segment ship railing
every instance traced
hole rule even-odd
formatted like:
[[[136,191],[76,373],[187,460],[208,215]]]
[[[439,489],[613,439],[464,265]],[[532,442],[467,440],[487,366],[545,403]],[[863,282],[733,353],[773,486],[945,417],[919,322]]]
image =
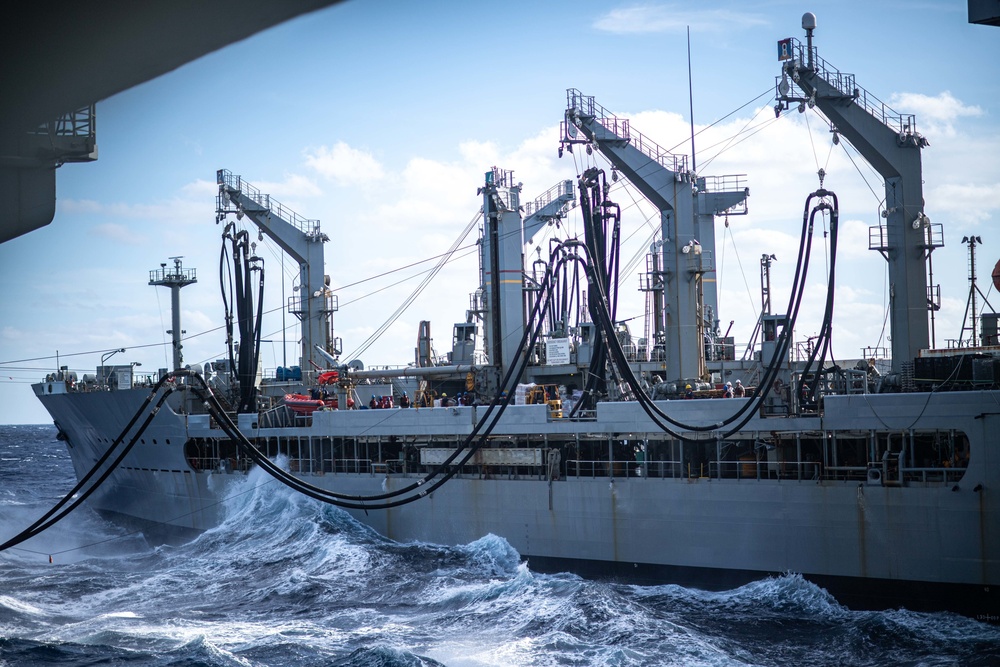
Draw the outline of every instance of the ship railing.
[[[235,192],[240,193],[261,208],[268,211],[310,237],[320,237],[320,220],[306,218],[293,211],[273,198],[268,194],[261,193],[259,189],[228,170],[222,169],[217,172],[217,184]],[[230,196],[226,190],[221,190],[219,208],[229,210]]]
[[[92,104],[67,113],[28,132],[32,146],[40,155],[53,158],[60,164],[75,162],[88,162],[97,160],[95,106]]]
[[[374,462],[371,464],[372,474],[393,474],[404,473],[406,469],[405,460],[401,458],[397,459],[391,459],[379,462]]]
[[[219,469],[219,459],[216,457],[193,457],[189,456],[187,460],[191,468],[197,472],[213,472]]]
[[[569,197],[561,209],[564,212],[576,206],[576,201],[574,197],[574,186],[572,180],[564,180],[549,189],[540,195],[533,201],[524,203],[524,217],[528,217],[536,213],[558,198],[563,197]]]
[[[830,466],[825,468],[824,479],[844,481],[875,481],[889,485],[900,483],[899,469],[893,469],[889,475],[880,461],[873,466]],[[902,472],[902,481],[906,484],[912,483],[925,485],[946,484],[952,484],[961,481],[967,471],[965,467],[903,467]],[[869,477],[872,470],[878,471],[878,475],[874,477]]]
[[[845,98],[851,98],[866,111],[889,128],[903,135],[916,134],[915,114],[902,114],[894,110],[871,93],[857,84],[854,75],[841,72],[819,56],[815,45],[811,52],[814,72],[839,91]],[[792,38],[792,48],[794,57],[799,64],[808,63],[808,47],[802,44],[798,39]]]
[[[772,479],[819,480],[822,475],[822,464],[814,461],[798,461],[794,460],[772,461],[708,461],[707,470],[701,466],[698,475],[691,473],[692,477],[707,477],[719,479]]]
[[[217,456],[198,457],[188,456],[187,459],[189,465],[195,472],[202,473],[224,473],[229,474],[237,472],[242,473],[246,473],[252,468],[253,464],[252,460],[248,458],[223,458],[221,459]]]
[[[616,117],[596,101],[593,96],[587,96],[575,88],[567,89],[567,110],[587,117],[591,117],[607,131],[622,141],[628,142],[647,157],[669,170],[676,173],[687,172],[687,155],[675,155],[640,133],[630,128],[629,120]],[[569,138],[565,130],[563,135]],[[564,124],[573,122],[568,120]],[[565,127],[566,131],[571,128]]]
[[[345,473],[350,474],[374,474],[375,466],[371,459],[363,458],[354,459],[334,458],[315,458],[308,456],[299,456],[287,459],[289,470],[294,473],[318,475]]]
[[[334,460],[335,465],[334,472],[339,473],[347,473],[356,474],[373,472],[371,459],[347,459],[339,458]]]
[[[597,477],[620,478],[630,478],[643,477],[647,475],[647,463],[634,461],[616,460],[609,461],[605,460],[567,460],[566,477],[575,478],[590,478]],[[672,462],[658,461],[652,463],[667,464]],[[667,469],[661,466],[661,471]]]
[[[863,481],[867,479],[868,466],[827,466],[826,471],[825,478],[834,480],[851,481]]]
[[[962,467],[927,467],[905,468],[905,466],[902,470],[904,482],[918,482],[924,484],[939,483],[946,484],[959,482],[964,476],[966,472],[966,468]]]
[[[568,402],[564,407],[564,419],[571,421],[596,421],[597,417],[596,410],[579,409],[574,417],[569,417],[569,409],[572,403]]]

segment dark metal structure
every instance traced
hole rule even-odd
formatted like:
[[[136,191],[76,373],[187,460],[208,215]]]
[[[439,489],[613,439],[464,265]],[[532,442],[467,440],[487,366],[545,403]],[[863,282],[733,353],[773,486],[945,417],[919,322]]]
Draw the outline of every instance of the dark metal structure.
[[[107,0],[97,3],[41,2],[17,2],[0,23],[0,89],[3,93],[0,114],[0,243],[50,223],[55,213],[55,170],[64,163],[97,160],[95,103],[170,71],[204,55],[287,20],[333,4],[340,0],[284,0],[280,2],[221,0],[202,2],[194,0],[155,0],[139,3],[122,0]]]

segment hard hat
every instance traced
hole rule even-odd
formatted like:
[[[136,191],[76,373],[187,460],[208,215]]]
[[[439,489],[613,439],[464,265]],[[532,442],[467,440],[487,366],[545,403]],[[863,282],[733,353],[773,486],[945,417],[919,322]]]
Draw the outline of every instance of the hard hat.
[[[732,383],[730,382],[728,382],[724,385],[727,387],[731,387],[732,385]]]
[[[447,397],[447,393],[444,393],[443,391],[442,396],[443,397]]]
[[[737,379],[736,382],[736,384],[741,384],[741,380],[739,379]]]
[[[687,384],[685,388],[687,389],[691,389],[692,388],[690,384]]]

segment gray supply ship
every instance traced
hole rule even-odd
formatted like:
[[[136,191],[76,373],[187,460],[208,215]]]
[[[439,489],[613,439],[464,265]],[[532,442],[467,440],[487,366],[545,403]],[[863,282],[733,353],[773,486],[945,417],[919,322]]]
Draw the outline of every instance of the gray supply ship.
[[[181,354],[180,291],[197,277],[177,259],[150,273],[150,284],[172,289],[174,368],[155,382],[138,380],[132,367],[103,364],[92,377],[60,370],[33,387],[64,438],[91,508],[142,530],[153,539],[185,539],[220,523],[224,499],[257,466],[308,495],[338,505],[391,539],[463,544],[491,533],[504,537],[536,570],[564,569],[637,581],[674,581],[719,589],[776,573],[799,572],[851,606],[950,609],[994,622],[1000,617],[1000,487],[1000,317],[984,313],[972,347],[936,351],[930,347],[927,261],[944,234],[923,212],[920,136],[913,115],[899,115],[818,56],[812,41],[815,18],[804,16],[807,41],[781,40],[775,112],[815,106],[882,176],[886,194],[882,224],[871,229],[870,246],[886,258],[891,284],[891,353],[833,365],[829,359],[839,212],[836,194],[821,187],[806,196],[797,269],[784,312],[772,302],[767,257],[761,259],[763,309],[746,358],[736,358],[734,340],[720,332],[713,258],[716,217],[746,213],[749,190],[743,176],[708,177],[693,172],[686,157],[669,153],[578,90],[569,89],[558,151],[598,151],[611,166],[558,184],[533,202],[520,202],[521,186],[501,168],[487,171],[481,189],[480,271],[465,321],[454,325],[450,352],[434,352],[429,322],[421,325],[411,366],[371,368],[344,358],[331,324],[337,304],[323,271],[325,236],[318,222],[297,215],[228,170],[218,171],[217,222],[223,231],[224,265],[234,267],[224,296],[230,355],[203,367],[185,367]],[[300,363],[262,378],[259,360],[263,266],[241,224],[272,239],[299,265],[298,292],[286,305],[302,324]],[[627,178],[660,212],[661,230],[639,279],[647,304],[643,335],[634,335],[615,315],[620,278],[620,209],[607,195],[616,179]],[[829,289],[820,336],[804,359],[793,354],[791,339],[809,266],[813,224],[822,215],[830,224]],[[585,237],[551,241],[549,256],[526,264],[525,244],[578,205]]]

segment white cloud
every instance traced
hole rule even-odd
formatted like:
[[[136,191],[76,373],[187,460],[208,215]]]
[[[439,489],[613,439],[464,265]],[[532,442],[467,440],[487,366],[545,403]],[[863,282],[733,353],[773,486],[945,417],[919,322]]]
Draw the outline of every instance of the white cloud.
[[[285,204],[289,203],[292,199],[317,197],[323,194],[322,189],[315,184],[312,180],[304,176],[295,174],[289,174],[281,181],[255,181],[253,184],[260,192],[275,196]]]
[[[196,221],[201,225],[204,219],[206,201],[213,201],[202,194],[199,183],[187,186],[182,191],[183,196],[148,204],[132,204],[120,202],[105,203],[89,200],[59,199],[59,212],[63,214],[97,215],[129,220],[139,223],[148,223],[152,221],[168,221],[172,224]],[[111,229],[100,232],[107,238],[115,238],[115,232]],[[125,236],[119,236],[120,240],[125,240]]]
[[[306,151],[306,162],[308,166],[316,170],[319,174],[341,186],[352,185],[358,185],[377,181],[383,178],[384,172],[382,165],[368,152],[353,148],[341,140],[332,147],[323,146]]]
[[[899,112],[915,114],[919,131],[933,141],[934,135],[955,136],[956,130],[954,124],[958,119],[965,117],[976,117],[984,115],[983,109],[976,105],[966,105],[952,95],[951,91],[945,91],[935,96],[913,93],[895,93],[889,99],[889,105]]]
[[[939,204],[938,210],[950,212],[951,221],[956,222],[969,226],[975,226],[992,218],[994,213],[1000,211],[1000,183],[993,182],[985,184],[963,183],[947,183],[929,187],[926,191],[930,198]]]
[[[644,4],[610,10],[594,22],[594,28],[601,31],[622,34],[675,32],[682,33],[689,27],[694,32],[726,32],[758,25],[763,25],[768,22],[758,15],[721,9],[692,9],[685,5],[669,4]]]
[[[198,179],[188,184],[183,186],[180,191],[186,198],[199,199],[203,200],[207,198],[210,201],[218,191],[218,186],[216,182],[202,179]]]
[[[96,236],[123,244],[136,246],[144,244],[147,240],[145,236],[136,233],[131,229],[124,225],[113,223],[105,223],[96,225],[91,232]]]

